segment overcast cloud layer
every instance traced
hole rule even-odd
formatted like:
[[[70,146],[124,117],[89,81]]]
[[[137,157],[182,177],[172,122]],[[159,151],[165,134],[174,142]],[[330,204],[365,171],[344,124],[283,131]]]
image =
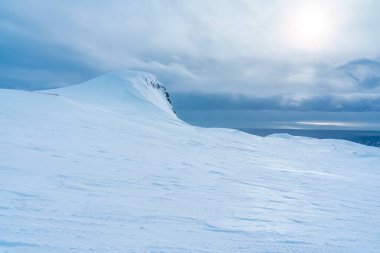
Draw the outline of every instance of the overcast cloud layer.
[[[199,110],[258,110],[262,109],[332,111],[380,111],[380,14],[380,2],[376,0],[289,0],[285,1],[273,0],[264,1],[258,0],[177,1],[173,0],[112,1],[50,0],[1,0],[0,8],[0,86],[8,88],[37,89],[62,86],[80,82],[106,72],[127,68],[147,71],[156,74],[173,94],[180,109],[189,110],[194,106]],[[303,5],[317,2],[322,7],[329,22],[329,38],[309,46],[293,41],[291,19]]]

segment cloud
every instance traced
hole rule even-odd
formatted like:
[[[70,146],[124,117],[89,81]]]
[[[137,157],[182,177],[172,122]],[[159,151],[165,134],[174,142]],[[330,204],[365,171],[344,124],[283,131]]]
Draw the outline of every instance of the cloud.
[[[77,83],[109,71],[127,68],[153,72],[173,92],[185,102],[177,102],[182,106],[222,108],[275,108],[283,110],[309,110],[318,108],[322,110],[376,110],[380,79],[379,74],[380,36],[377,11],[380,3],[374,0],[363,1],[343,0],[332,1],[320,0],[333,15],[331,27],[335,28],[336,38],[323,50],[309,51],[286,44],[289,31],[282,26],[300,5],[300,1],[295,0],[283,1],[238,0],[202,1],[168,0],[114,1],[96,0],[92,1],[76,0],[41,0],[37,2],[30,0],[3,0],[0,9],[0,87],[31,89],[54,87]],[[350,61],[367,55],[367,60]],[[203,94],[214,94],[211,98]]]
[[[380,86],[380,61],[375,59],[367,59],[363,58],[363,59],[354,60],[338,68],[338,71],[341,71],[345,75],[352,79],[352,81],[356,85],[358,89],[369,90],[375,89]]]
[[[300,111],[330,111],[334,112],[345,111],[357,112],[372,111],[380,111],[380,95],[365,95],[361,94],[357,95],[341,96],[332,95],[316,96],[307,96],[285,95],[266,97],[249,97],[241,95],[219,94],[202,94],[176,93],[172,96],[174,105],[177,110],[202,110],[206,111],[211,110],[273,110]]]

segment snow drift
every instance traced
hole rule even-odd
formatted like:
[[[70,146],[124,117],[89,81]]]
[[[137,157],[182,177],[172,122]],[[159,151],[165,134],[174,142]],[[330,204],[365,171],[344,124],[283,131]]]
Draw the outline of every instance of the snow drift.
[[[35,92],[0,90],[0,252],[47,252],[51,253],[122,252],[380,252],[380,149],[338,140],[321,140],[283,135],[275,135],[263,138],[228,129],[207,129],[190,126],[176,117],[165,89],[151,74],[128,71],[111,73],[78,85],[54,90]]]

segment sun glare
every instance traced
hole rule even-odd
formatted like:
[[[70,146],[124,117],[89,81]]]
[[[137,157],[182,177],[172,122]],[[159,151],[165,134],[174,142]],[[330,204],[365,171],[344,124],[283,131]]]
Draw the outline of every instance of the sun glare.
[[[289,42],[290,46],[300,49],[311,50],[317,50],[325,48],[332,41],[332,32],[334,26],[332,16],[328,8],[317,2],[312,3],[294,7],[286,19],[286,40]]]

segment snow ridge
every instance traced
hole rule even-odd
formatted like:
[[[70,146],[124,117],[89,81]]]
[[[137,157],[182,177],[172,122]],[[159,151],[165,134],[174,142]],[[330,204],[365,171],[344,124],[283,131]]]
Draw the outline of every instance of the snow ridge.
[[[124,70],[109,73],[80,84],[57,89],[39,91],[48,94],[53,94],[72,99],[78,102],[84,103],[97,104],[101,106],[115,106],[128,108],[133,111],[148,114],[153,110],[157,113],[157,108],[166,113],[167,115],[174,116],[175,112],[171,104],[170,96],[163,84],[160,83],[155,76],[149,73],[139,71]]]

